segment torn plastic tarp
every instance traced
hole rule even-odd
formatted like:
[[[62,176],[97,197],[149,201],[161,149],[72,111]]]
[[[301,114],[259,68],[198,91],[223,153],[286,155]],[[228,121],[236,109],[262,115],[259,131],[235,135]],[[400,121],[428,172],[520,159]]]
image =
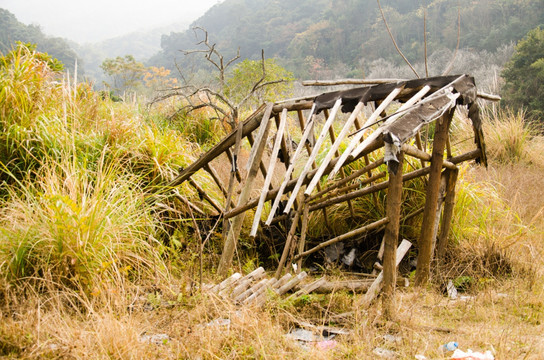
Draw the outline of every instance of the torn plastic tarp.
[[[445,90],[444,94],[436,96],[434,99],[430,99],[413,106],[402,116],[397,119],[392,123],[384,126],[383,130],[385,149],[384,162],[388,163],[388,168],[395,174],[399,166],[397,156],[400,150],[401,145],[407,140],[411,138],[420,130],[423,125],[428,124],[439,118],[451,109],[455,107],[459,93],[453,93]]]

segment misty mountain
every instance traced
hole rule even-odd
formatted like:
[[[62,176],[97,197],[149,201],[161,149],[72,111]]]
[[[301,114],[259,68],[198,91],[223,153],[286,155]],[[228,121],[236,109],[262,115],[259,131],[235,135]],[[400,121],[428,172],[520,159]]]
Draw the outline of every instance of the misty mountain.
[[[199,26],[208,30],[210,44],[215,44],[227,59],[234,56],[239,46],[242,58],[258,59],[263,48],[267,57],[275,57],[299,76],[307,77],[312,68],[333,69],[348,75],[361,76],[367,63],[382,58],[402,62],[388,36],[376,0],[226,0],[214,6],[200,18],[192,23],[191,27]],[[458,11],[461,19],[460,34],[460,48],[492,52],[502,45],[521,39],[528,30],[544,22],[544,7],[541,0],[518,1],[514,0],[460,0],[456,2],[441,0],[428,1],[425,13],[420,0],[382,0],[381,4],[389,25],[399,46],[410,61],[417,62],[424,58],[423,17],[426,12],[428,53],[447,49],[452,50],[456,47],[458,27]],[[204,38],[203,33],[190,30],[173,33],[161,37],[161,51],[150,59],[149,64],[166,67],[173,70],[175,61],[189,67],[188,61],[180,50],[194,49],[198,41]],[[200,64],[206,63],[199,56]]]
[[[7,10],[0,8],[0,53],[6,53],[12,50],[17,41],[28,43],[37,44],[37,51],[45,52],[61,61],[67,69],[73,72],[77,57],[76,52],[72,49],[67,40],[56,37],[48,37],[42,31],[39,26],[33,25],[26,25],[18,21],[16,17],[12,13]],[[79,73],[83,72],[80,66]],[[81,64],[81,60],[77,61]]]

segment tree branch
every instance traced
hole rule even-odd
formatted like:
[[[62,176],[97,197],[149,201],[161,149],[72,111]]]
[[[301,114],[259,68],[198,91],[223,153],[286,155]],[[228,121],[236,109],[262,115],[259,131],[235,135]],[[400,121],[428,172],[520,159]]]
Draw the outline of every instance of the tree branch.
[[[417,72],[399,48],[395,40],[387,22],[385,18],[384,13],[379,0],[377,0],[377,1],[382,18],[390,37],[397,51],[406,63],[411,69],[417,77],[417,78],[421,78]]]

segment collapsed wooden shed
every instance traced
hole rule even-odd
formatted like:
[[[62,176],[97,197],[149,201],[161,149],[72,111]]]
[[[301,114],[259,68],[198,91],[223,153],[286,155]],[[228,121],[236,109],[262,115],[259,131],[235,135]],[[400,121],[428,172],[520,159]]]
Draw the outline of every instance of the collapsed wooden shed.
[[[477,101],[478,94],[474,79],[466,74],[401,81],[383,81],[378,84],[325,93],[320,95],[265,104],[238,125],[235,130],[178,175],[168,186],[175,187],[188,180],[224,218],[224,245],[218,272],[224,275],[230,267],[245,216],[252,216],[251,236],[256,236],[260,228],[267,227],[290,215],[290,225],[286,230],[286,239],[276,272],[279,279],[287,262],[300,262],[303,258],[332,244],[377,230],[385,230],[379,256],[383,256],[385,285],[395,283],[396,264],[395,253],[398,243],[401,200],[403,183],[422,177],[427,177],[425,206],[412,216],[423,213],[418,248],[416,282],[421,284],[427,281],[433,254],[443,255],[452,217],[456,182],[459,164],[472,159],[487,166],[485,147]],[[383,218],[334,237],[308,249],[305,241],[309,213],[317,211],[322,212],[327,222],[327,209],[337,204],[351,201],[387,189],[386,214]],[[459,106],[466,106],[474,131],[474,149],[462,154],[452,154],[449,139],[449,126],[455,110]],[[200,170],[207,171],[223,196],[222,205],[208,197],[191,176]],[[210,164],[221,155],[232,164],[230,180],[226,184]],[[424,125],[435,124],[431,153],[422,144],[419,131]],[[300,135],[298,144],[291,141],[286,131],[287,118],[297,118]],[[252,147],[247,164],[237,164],[238,154],[244,137]],[[404,157],[414,157],[422,167],[403,174]],[[284,166],[283,179],[276,185],[272,185],[272,178],[278,166]],[[347,118],[337,134],[331,125],[338,121],[340,112],[347,113]],[[360,159],[365,160],[364,166],[355,171],[342,171],[345,167]],[[251,198],[259,173],[265,181],[259,182],[259,196]],[[273,143],[268,163],[263,155],[270,139]],[[387,173],[377,173],[376,168],[387,163]],[[378,160],[370,161],[369,155],[380,150]],[[330,143],[323,158],[323,146],[326,140]],[[437,234],[439,218],[442,218],[441,231]],[[263,210],[267,201],[269,206],[263,215]],[[319,134],[316,124],[321,121]],[[283,165],[277,160],[279,156],[283,161]],[[368,117],[361,116],[366,111]]]

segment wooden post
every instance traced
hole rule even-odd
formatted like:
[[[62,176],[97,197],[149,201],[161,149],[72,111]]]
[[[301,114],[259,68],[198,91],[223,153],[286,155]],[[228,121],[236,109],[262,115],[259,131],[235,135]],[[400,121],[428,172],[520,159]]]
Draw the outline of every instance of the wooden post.
[[[400,214],[402,198],[402,179],[403,159],[404,155],[402,151],[397,156],[399,164],[396,174],[389,169],[389,183],[386,204],[386,216],[390,219],[385,228],[384,243],[384,251],[383,272],[384,276],[383,303],[384,314],[386,318],[390,318],[394,317],[394,298],[396,279],[396,251],[398,240],[400,221]]]
[[[248,175],[237,203],[237,208],[247,203],[253,188],[253,184],[258,172],[268,133],[270,126],[270,116],[272,108],[272,104],[269,104],[266,109],[261,125],[264,130],[260,130],[259,142],[255,143],[255,151],[252,157],[252,161],[249,167]],[[226,239],[218,268],[218,274],[223,277],[227,272],[231,265],[235,249],[241,229],[245,213],[241,213],[233,219],[232,225],[229,230]]]
[[[431,161],[429,180],[427,185],[426,198],[421,230],[418,246],[419,250],[415,281],[416,286],[424,286],[427,282],[429,278],[432,246],[432,237],[434,228],[435,216],[437,206],[441,176],[441,172],[444,159],[444,150],[448,133],[449,127],[455,108],[453,108],[436,121],[434,140]]]
[[[451,226],[451,222],[455,203],[455,188],[458,176],[458,170],[445,170],[448,177],[447,182],[446,195],[441,226],[440,227],[440,233],[437,244],[436,255],[438,262],[442,262],[444,257],[448,238]]]

